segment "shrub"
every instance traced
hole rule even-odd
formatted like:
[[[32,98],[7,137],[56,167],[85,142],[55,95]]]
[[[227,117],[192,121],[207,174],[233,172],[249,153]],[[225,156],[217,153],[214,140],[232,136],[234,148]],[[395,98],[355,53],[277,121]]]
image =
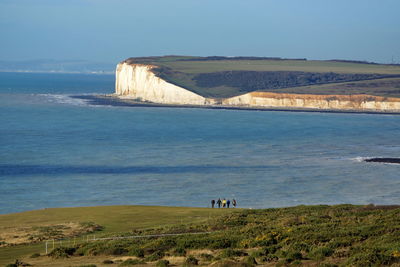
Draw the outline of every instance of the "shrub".
[[[140,264],[144,264],[145,262],[141,260],[133,259],[128,259],[126,260],[119,265],[120,266],[127,266]]]
[[[271,254],[267,256],[263,256],[258,259],[262,262],[269,262],[278,261],[279,257],[273,254]]]
[[[135,256],[141,258],[143,258],[145,254],[143,249],[139,248],[135,248],[137,247],[133,248],[132,248],[128,250],[128,255],[131,256]]]
[[[168,267],[170,263],[168,260],[159,260],[156,265],[158,267]]]
[[[186,251],[185,249],[181,247],[178,247],[176,248],[172,251],[172,254],[175,256],[186,256]]]
[[[321,263],[317,266],[320,267],[338,267],[338,265],[330,263]]]
[[[164,257],[165,256],[164,252],[160,251],[157,251],[147,257],[146,258],[145,260],[148,261],[156,261]]]
[[[249,255],[247,253],[240,250],[234,250],[230,248],[228,248],[224,250],[218,255],[222,258],[227,258],[236,257],[245,256]]]
[[[316,260],[322,260],[326,257],[327,257],[331,256],[334,252],[334,250],[328,247],[320,247],[315,249],[308,255],[312,258]]]
[[[67,258],[72,255],[73,255],[76,250],[75,248],[58,247],[51,251],[48,255],[49,256],[56,259],[59,258]]]
[[[185,266],[189,266],[198,265],[198,261],[199,263],[198,258],[197,260],[194,256],[190,256],[186,258],[184,264]]]
[[[107,260],[109,259],[105,260],[104,259],[103,264],[111,264],[115,263],[111,260]]]
[[[214,256],[210,254],[204,253],[203,253],[199,255],[203,260],[210,261],[214,259]]]
[[[35,253],[31,255],[30,258],[35,258],[40,257],[40,254],[39,253]]]
[[[290,252],[288,253],[287,253],[285,261],[289,263],[294,261],[303,259],[303,257],[301,253],[299,252]]]
[[[381,266],[388,265],[392,264],[395,260],[395,258],[391,255],[387,251],[379,249],[357,249],[355,253],[350,256],[347,261],[346,264],[350,266]]]
[[[273,254],[279,250],[277,249],[281,248],[277,245],[271,245],[273,246],[264,247],[252,253],[252,256],[257,257],[267,256]]]
[[[222,260],[213,264],[213,266],[218,267],[247,267],[247,265],[246,264],[242,262],[238,262],[231,260],[223,259],[225,260]]]
[[[124,248],[120,247],[113,247],[109,248],[110,249],[104,251],[105,254],[110,255],[118,255],[116,256],[127,254],[128,252],[128,250]]]
[[[255,258],[251,256],[248,256],[244,258],[242,262],[246,264],[248,266],[252,266],[257,265],[257,262]]]

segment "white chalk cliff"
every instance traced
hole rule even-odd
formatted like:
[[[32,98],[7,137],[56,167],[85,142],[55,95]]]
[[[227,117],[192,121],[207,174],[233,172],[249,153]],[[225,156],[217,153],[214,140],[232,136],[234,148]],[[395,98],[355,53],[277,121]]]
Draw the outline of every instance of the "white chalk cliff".
[[[152,70],[156,66],[137,64],[131,64],[123,62],[117,65],[116,74],[116,84],[115,93],[118,97],[163,104],[184,105],[217,105],[243,107],[266,108],[298,108],[315,109],[371,111],[387,111],[400,112],[400,98],[394,98],[364,95],[324,95],[294,94],[262,92],[251,92],[239,96],[218,100],[203,97],[186,89],[170,83],[156,76]]]
[[[207,99],[190,91],[167,82],[164,80],[158,77],[150,70],[156,66],[123,63],[117,64],[116,75],[116,95],[126,98],[130,98],[142,101],[147,101],[156,103],[169,104],[201,105],[208,104]]]

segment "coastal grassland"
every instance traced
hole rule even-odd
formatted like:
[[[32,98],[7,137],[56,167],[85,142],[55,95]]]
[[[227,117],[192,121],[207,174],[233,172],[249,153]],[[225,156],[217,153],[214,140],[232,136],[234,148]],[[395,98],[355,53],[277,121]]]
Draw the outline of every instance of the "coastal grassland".
[[[339,83],[327,84],[319,85],[305,86],[290,88],[286,88],[276,89],[272,92],[279,93],[285,93],[308,94],[335,95],[335,94],[344,95],[352,95],[363,94],[379,96],[388,97],[400,97],[400,78],[388,78],[384,79],[380,79],[363,81],[358,81]]]
[[[161,78],[169,82],[194,92],[205,97],[218,98],[223,98],[235,96],[249,92],[257,91],[323,94],[335,94],[339,95],[362,94],[396,97],[400,96],[400,65],[373,64],[360,62],[346,61],[289,60],[285,59],[245,58],[227,58],[219,57],[218,61],[212,58],[167,56],[165,57],[139,58],[131,58],[126,61],[130,63],[151,64],[158,67],[152,70]],[[380,79],[392,79],[390,84],[380,82]],[[356,90],[352,84],[363,80],[367,83],[359,83]],[[325,85],[330,85],[327,91]]]
[[[161,207],[152,206],[99,206],[95,207],[55,208],[0,215],[0,242],[8,242],[3,237],[11,233],[18,235],[32,236],[36,235],[37,229],[45,229],[50,231],[42,232],[43,236],[32,240],[30,244],[14,246],[8,246],[12,244],[4,244],[0,248],[0,265],[10,262],[10,260],[31,254],[37,252],[43,253],[44,243],[38,241],[56,238],[64,238],[81,237],[94,232],[97,237],[112,236],[121,233],[132,231],[136,229],[146,229],[150,228],[193,223],[201,223],[221,214],[231,212],[231,210],[216,210],[200,208]],[[75,223],[85,225],[89,225],[93,224],[101,226],[101,230],[90,231],[61,236],[57,229],[60,225],[64,226],[71,223]]]
[[[200,235],[186,235],[86,242],[57,248],[48,255],[35,258],[22,257],[22,261],[41,266],[49,266],[56,264],[60,266],[77,266],[76,261],[104,266],[104,262],[111,262],[126,266],[137,264],[141,266],[165,266],[169,262],[179,266],[183,264],[190,266],[197,264],[205,266],[211,265],[216,266],[340,266],[400,266],[400,206],[389,206],[319,205],[317,206],[299,206],[295,207],[253,210],[203,209],[206,215],[209,210],[214,216],[206,216],[185,224],[180,223],[160,225],[158,221],[163,220],[162,215],[152,217],[154,227],[120,232],[119,235],[141,235],[198,232],[205,232]],[[186,209],[190,210],[193,208],[177,208],[176,211]]]
[[[233,59],[225,60],[206,60],[200,61],[191,59],[196,57],[187,57],[171,56],[169,57],[159,57],[149,58],[145,60],[132,58],[129,62],[136,63],[153,64],[159,66],[167,67],[175,71],[194,74],[227,71],[241,70],[246,71],[291,71],[314,72],[356,73],[364,73],[395,74],[400,74],[400,65],[374,64],[368,64],[357,62],[312,60],[268,59],[247,60],[243,59],[237,60]]]

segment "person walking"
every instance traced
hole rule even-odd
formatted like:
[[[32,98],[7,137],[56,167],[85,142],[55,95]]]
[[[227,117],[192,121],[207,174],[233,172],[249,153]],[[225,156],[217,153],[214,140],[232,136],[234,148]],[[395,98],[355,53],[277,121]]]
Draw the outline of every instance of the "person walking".
[[[233,199],[232,202],[233,207],[236,208],[237,203],[235,199]]]
[[[230,200],[228,198],[227,203],[227,208],[231,207],[230,206]]]
[[[212,198],[211,203],[212,208],[214,208],[215,202],[214,198],[213,200]]]
[[[220,198],[217,200],[218,209],[219,208],[221,208],[221,204],[222,202]]]
[[[222,207],[225,208],[226,206],[226,202],[227,204],[225,197],[222,201]]]

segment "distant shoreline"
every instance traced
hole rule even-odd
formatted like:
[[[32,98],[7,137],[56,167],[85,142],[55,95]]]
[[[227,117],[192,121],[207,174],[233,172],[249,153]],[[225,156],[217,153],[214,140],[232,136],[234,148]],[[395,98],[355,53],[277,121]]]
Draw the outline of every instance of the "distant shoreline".
[[[22,73],[27,74],[25,73],[34,74],[79,74],[98,75],[115,75],[115,71],[44,71],[24,70],[0,70],[0,73]]]
[[[319,109],[296,108],[256,107],[235,106],[215,105],[188,105],[168,104],[164,104],[148,102],[144,102],[131,99],[123,99],[113,95],[74,95],[73,98],[82,99],[88,101],[89,104],[94,105],[101,105],[131,107],[151,107],[184,108],[216,109],[229,110],[259,111],[273,111],[296,112],[307,112],[330,113],[362,114],[396,115],[400,115],[400,112],[392,112],[379,111],[353,110]]]

